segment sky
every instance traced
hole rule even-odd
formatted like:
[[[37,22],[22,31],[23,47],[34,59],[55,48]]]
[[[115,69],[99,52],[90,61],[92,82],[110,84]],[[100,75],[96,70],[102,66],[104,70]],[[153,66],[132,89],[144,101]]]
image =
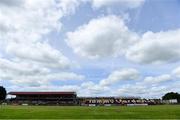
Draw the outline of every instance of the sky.
[[[0,85],[4,86],[8,91],[76,91],[78,96],[132,96],[146,98],[161,98],[166,92],[180,92],[180,4],[180,0],[0,0]]]

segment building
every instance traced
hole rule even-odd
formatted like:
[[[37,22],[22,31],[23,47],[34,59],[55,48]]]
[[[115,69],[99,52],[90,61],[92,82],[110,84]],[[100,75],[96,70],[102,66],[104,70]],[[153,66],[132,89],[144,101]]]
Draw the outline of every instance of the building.
[[[161,104],[161,100],[159,99],[144,99],[132,97],[128,98],[126,97],[122,98],[124,97],[78,97],[78,101],[80,105],[89,106],[111,106],[126,105],[124,106],[131,105],[152,105]]]
[[[36,105],[73,105],[77,104],[76,96],[77,98],[76,92],[10,92],[7,94],[12,95],[17,97],[10,99],[10,103],[13,104],[19,104]]]
[[[12,98],[8,100],[9,105],[10,104],[23,105],[72,105],[91,106],[107,106],[124,105],[152,105],[161,104],[161,100],[159,99],[144,99],[132,97],[127,98],[119,97],[77,97],[77,96],[76,92],[10,92],[7,94],[12,95],[17,97],[13,98]]]
[[[169,100],[163,100],[163,103],[168,104],[178,104],[178,100],[176,99],[171,99]]]

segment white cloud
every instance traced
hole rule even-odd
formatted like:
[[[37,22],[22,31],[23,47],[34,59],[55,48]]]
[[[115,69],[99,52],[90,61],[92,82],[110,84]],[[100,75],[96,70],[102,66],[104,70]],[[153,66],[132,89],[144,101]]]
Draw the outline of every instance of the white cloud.
[[[83,0],[58,0],[59,5],[62,9],[65,15],[69,14],[70,13],[75,13],[76,8],[79,6],[82,1]]]
[[[12,42],[10,43],[9,43],[6,49],[7,53],[11,54],[18,58],[27,60],[28,61],[34,61],[38,63],[47,67],[57,68],[64,69],[69,67],[70,65],[70,60],[64,56],[61,52],[53,48],[47,43],[42,43],[30,44],[26,45],[25,43],[16,43]]]
[[[50,84],[50,80],[80,80],[84,79],[84,76],[76,74],[67,70],[69,68],[72,66],[71,61],[60,52],[60,51],[49,44],[49,37],[52,32],[59,32],[62,24],[61,21],[62,18],[70,14],[75,12],[75,8],[79,6],[77,0],[19,0],[1,0],[0,3],[0,52],[4,54],[2,54],[0,60],[0,80],[8,80],[15,85],[26,86],[40,86]],[[66,73],[62,71],[66,70]]]
[[[146,0],[91,0],[93,7],[97,8],[104,7],[109,7],[116,6],[116,5],[121,8],[127,9],[128,8],[132,8],[130,9],[135,8],[136,8],[142,5],[145,1]]]
[[[148,90],[147,90],[146,86],[139,85],[141,86],[136,85],[132,85],[128,84],[129,85],[125,85],[118,89],[117,92],[118,94],[122,96],[122,95],[126,96],[126,95],[130,96],[134,96],[147,93]]]
[[[25,86],[18,87],[20,86],[12,86],[9,88],[7,88],[13,91],[15,90],[20,91],[75,91],[75,92],[80,90],[79,86],[75,85],[63,85],[61,86],[51,85],[47,84],[49,85],[35,86],[28,86],[30,87],[27,86],[23,87]]]
[[[157,63],[161,63],[176,62],[180,60],[180,40],[179,42],[180,36],[180,31],[178,28],[177,30],[173,30],[169,31],[155,33],[151,32],[147,32],[144,34],[143,35],[141,40],[134,45],[129,49],[128,50],[126,56],[129,60],[139,63],[145,63],[147,64],[152,63],[156,64]]]
[[[111,92],[112,92],[111,86],[109,85],[114,85],[116,83],[120,81],[127,80],[134,80],[139,79],[140,76],[138,71],[137,70],[132,68],[127,68],[129,69],[124,69],[113,71],[108,77],[108,78],[100,80],[100,81],[96,83],[91,81],[84,82],[80,85],[81,91],[79,91],[79,94],[82,95],[89,96],[106,95]]]
[[[105,86],[101,86],[100,84],[96,84],[91,81],[87,81],[89,82],[85,82],[81,84],[82,89],[86,89],[84,90],[90,94],[91,92],[92,96],[94,94],[102,94],[100,93],[104,92],[109,89],[109,88]]]
[[[180,67],[178,67],[172,71],[172,74],[176,77],[180,78]]]
[[[92,20],[87,24],[85,24],[79,27],[73,32],[68,32],[66,41],[71,48],[72,48],[75,53],[81,56],[91,58],[116,57],[120,57],[124,56],[128,60],[136,63],[143,64],[152,64],[167,63],[176,62],[180,60],[180,29],[158,32],[154,33],[149,31],[141,35],[131,31],[125,24],[123,19],[119,17],[114,15],[109,16],[101,17]]]
[[[138,81],[132,84],[124,84],[119,86],[118,90],[114,91],[111,92],[116,95],[127,96],[136,96],[148,98],[159,98],[165,94],[166,93],[172,91],[178,91],[179,89],[179,82],[174,82],[171,80],[174,80],[172,75],[170,74],[161,74],[163,75],[155,76],[146,76],[143,81]],[[164,83],[168,83],[169,84],[161,84]],[[170,82],[168,82],[168,81],[172,81]]]
[[[15,41],[35,41],[43,35],[46,34],[54,29],[59,29],[59,28],[61,25],[62,24],[57,21],[63,16],[63,13],[59,7],[59,11],[57,6],[54,0],[46,0],[46,2],[45,2],[42,0],[27,0],[22,2],[21,6],[16,5],[16,7],[6,6],[1,7],[0,12],[1,13],[0,24],[5,26],[8,31],[6,32],[9,32],[5,35],[7,36],[5,40]]]
[[[2,5],[11,6],[15,6],[19,5],[24,1],[20,0],[12,0],[14,1],[10,0],[1,0],[0,3],[0,5],[4,6]]]
[[[115,56],[122,55],[127,49],[130,45],[134,44],[134,42],[138,39],[138,35],[128,30],[128,28],[120,17],[112,15],[110,16],[102,17],[95,19],[91,20],[88,24],[81,26],[73,32],[71,32],[67,33],[67,39],[66,41],[70,47],[74,50],[74,52],[82,56],[90,58],[95,58],[111,56]]]
[[[172,79],[171,75],[167,74],[163,74],[165,75],[162,75],[155,77],[150,76],[145,78],[144,81],[146,84],[156,84],[164,82],[171,80],[172,80]]]
[[[1,5],[0,10],[0,47],[5,51],[7,55],[14,55],[13,57],[33,60],[39,62],[44,62],[44,61],[55,64],[59,67],[59,64],[66,66],[68,62],[67,58],[59,51],[53,48],[54,47],[47,43],[44,43],[44,37],[51,33],[53,31],[57,31],[60,29],[61,25],[60,19],[63,17],[66,12],[72,12],[68,9],[67,8],[67,11],[63,10],[67,7],[70,8],[68,3],[64,4],[66,5],[61,5],[65,2],[64,1],[60,1],[60,5],[54,0],[25,0],[27,1],[19,0],[11,1],[7,0],[9,1],[0,1]]]
[[[141,84],[127,84],[129,85],[125,85],[120,88],[116,91],[114,91],[114,94],[122,96],[134,96],[144,98],[159,98],[165,94],[165,93],[169,92],[170,89],[166,86],[144,86]]]
[[[61,71],[55,72],[51,69],[44,67],[37,65],[39,64],[34,64],[27,62],[20,61],[20,62],[5,60],[7,59],[0,59],[0,79],[3,80],[8,80],[15,85],[20,86],[39,86],[43,85],[50,84],[50,81],[55,80],[59,81],[74,80],[84,80],[85,77],[83,75],[79,75],[72,72],[63,72]]]
[[[8,49],[8,54],[13,54],[17,57],[21,56],[22,54],[26,53],[26,55],[26,57],[30,57],[27,53],[31,53],[33,52],[30,52],[34,49],[40,51],[34,53],[39,54],[41,54],[48,57],[50,55],[45,55],[44,51],[40,50],[40,46],[44,47],[45,46],[54,53],[59,54],[58,56],[62,56],[62,54],[55,49],[50,45],[46,45],[42,42],[46,41],[48,35],[53,31],[59,31],[61,27],[61,18],[74,11],[77,6],[76,0],[71,1],[71,2],[67,0],[58,0],[60,1],[52,0],[45,0],[47,1],[41,0],[19,0],[11,1],[7,0],[9,1],[0,1],[1,6],[0,9],[0,46],[4,49]],[[59,59],[58,57],[57,62]],[[44,53],[39,53],[42,52]]]
[[[107,86],[112,85],[120,81],[125,80],[136,80],[140,78],[140,74],[139,73],[136,69],[130,68],[126,69],[124,69],[113,71],[107,78],[100,81],[100,85],[103,86]]]
[[[25,62],[22,61],[17,63],[18,62],[12,61],[8,61],[10,60],[0,58],[0,68],[1,74],[0,76],[4,75],[5,73],[7,76],[11,76],[11,74],[16,74],[17,76],[22,75],[32,75],[41,74],[45,74],[50,72],[49,69],[41,67],[40,68],[37,64],[33,64]],[[3,71],[4,74],[2,74]],[[4,79],[6,79],[5,77]]]
[[[51,85],[51,82],[54,80],[56,80],[57,84],[59,81],[59,83],[63,81],[68,81],[72,80],[70,81],[79,80],[84,80],[84,76],[83,75],[79,75],[71,72],[67,72],[51,73],[51,72],[47,74],[37,75],[31,75],[27,76],[29,75],[23,76],[24,75],[19,76],[13,75],[10,81],[12,83],[15,85],[20,86],[36,86],[38,87],[46,85]]]

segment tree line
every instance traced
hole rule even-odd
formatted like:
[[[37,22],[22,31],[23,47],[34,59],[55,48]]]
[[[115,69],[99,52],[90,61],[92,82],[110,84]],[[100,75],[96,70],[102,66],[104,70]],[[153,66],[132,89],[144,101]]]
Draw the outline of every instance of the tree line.
[[[2,101],[6,99],[6,95],[7,95],[6,89],[2,86],[0,86],[0,101]]]
[[[178,103],[180,103],[180,94],[176,92],[177,93],[173,92],[168,92],[170,93],[166,93],[162,98],[164,100],[177,99]]]

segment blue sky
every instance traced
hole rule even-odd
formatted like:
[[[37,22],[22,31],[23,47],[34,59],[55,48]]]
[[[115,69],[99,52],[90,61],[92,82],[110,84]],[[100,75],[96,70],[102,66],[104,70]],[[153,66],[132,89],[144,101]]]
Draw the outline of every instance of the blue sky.
[[[1,0],[0,5],[0,84],[6,87],[8,91],[76,91],[79,96],[138,96],[146,98],[159,98],[168,91],[180,92],[180,51],[180,4],[179,0],[44,0],[13,0]]]

